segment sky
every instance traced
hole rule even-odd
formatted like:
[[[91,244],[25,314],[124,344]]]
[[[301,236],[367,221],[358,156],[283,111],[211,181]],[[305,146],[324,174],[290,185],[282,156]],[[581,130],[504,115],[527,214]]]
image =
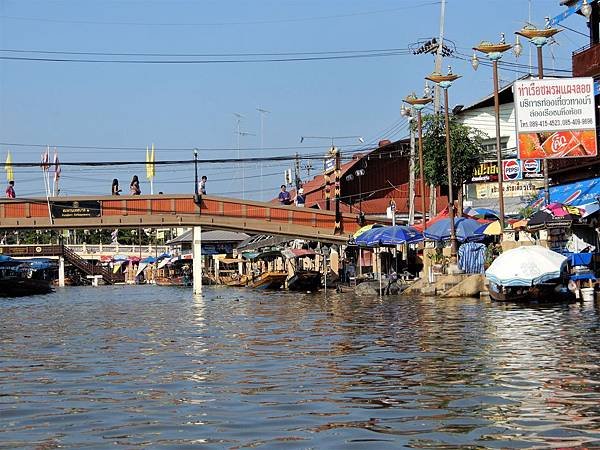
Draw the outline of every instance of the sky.
[[[434,57],[408,52],[411,45],[439,35],[440,0],[95,0],[0,0],[0,58],[166,61],[313,58],[327,52],[398,49],[389,56],[298,61],[164,64],[0,59],[0,160],[3,164],[9,150],[15,162],[38,162],[45,145],[57,149],[61,162],[102,161],[140,161],[140,166],[112,167],[62,166],[61,195],[109,195],[112,179],[118,177],[125,194],[133,174],[139,175],[143,194],[151,191],[145,176],[145,146],[155,144],[157,161],[193,159],[193,148],[198,148],[200,160],[238,157],[246,157],[289,156],[289,161],[278,161],[214,164],[201,162],[198,174],[208,176],[208,194],[267,200],[277,195],[285,169],[290,168],[295,154],[312,156],[325,153],[332,141],[325,139],[306,139],[301,143],[301,136],[362,136],[364,145],[355,138],[335,140],[343,155],[374,145],[381,139],[397,140],[407,135],[407,120],[400,115],[401,99],[412,92],[422,93],[424,77],[433,71]],[[447,0],[444,36],[455,44],[457,58],[444,58],[444,71],[449,64],[461,77],[450,90],[450,103],[468,105],[492,92],[492,70],[482,65],[476,73],[470,66],[471,48],[482,40],[497,41],[502,31],[512,43],[514,34],[529,19],[541,26],[545,16],[555,16],[563,10],[558,0]],[[562,23],[573,30],[563,30],[545,55],[547,71],[570,69],[570,53],[587,43],[585,21],[573,16]],[[153,192],[176,193],[193,192],[194,164],[173,166],[157,166]],[[14,168],[17,196],[45,196],[40,168]],[[501,83],[508,83],[528,70],[501,70]],[[527,43],[518,64],[529,64],[529,48]],[[311,178],[323,163],[313,159]],[[39,52],[105,53],[90,55]],[[238,136],[236,112],[242,115]],[[262,131],[259,108],[265,109]],[[512,54],[505,55],[504,61],[516,62]],[[276,54],[249,57],[245,54]],[[302,179],[310,178],[304,169]]]

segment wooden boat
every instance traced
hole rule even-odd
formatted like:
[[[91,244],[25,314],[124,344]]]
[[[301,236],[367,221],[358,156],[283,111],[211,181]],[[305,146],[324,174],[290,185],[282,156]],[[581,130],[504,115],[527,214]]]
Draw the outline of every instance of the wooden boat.
[[[185,276],[177,276],[175,277],[158,277],[154,280],[156,284],[162,286],[192,286],[192,281],[191,277]]]
[[[292,291],[314,291],[318,290],[321,286],[321,274],[319,271],[307,270],[297,270],[292,277],[288,280],[287,285],[288,289]]]
[[[518,303],[525,302],[542,302],[546,303],[561,302],[571,302],[576,300],[575,294],[571,291],[561,282],[547,282],[534,285],[529,287],[523,286],[506,287],[490,282],[488,289],[491,298],[496,301],[505,302],[514,302]]]
[[[259,289],[280,289],[286,281],[288,275],[287,272],[281,271],[267,271],[250,280],[248,287]]]
[[[248,279],[246,275],[240,275],[236,273],[229,276],[220,277],[220,283],[232,287],[243,287],[247,285]]]

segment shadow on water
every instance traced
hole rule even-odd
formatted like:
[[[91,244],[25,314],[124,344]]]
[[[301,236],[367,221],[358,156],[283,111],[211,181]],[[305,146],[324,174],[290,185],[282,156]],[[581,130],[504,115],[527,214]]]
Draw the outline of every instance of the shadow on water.
[[[1,322],[0,397],[0,441],[4,447],[49,448],[145,447],[252,448],[523,448],[571,447],[600,445],[600,323],[598,306],[584,304],[524,307],[468,299],[444,300],[433,298],[368,298],[330,292],[308,295],[208,287],[203,296],[192,296],[191,290],[152,286],[95,288],[66,288],[48,296],[0,301]]]

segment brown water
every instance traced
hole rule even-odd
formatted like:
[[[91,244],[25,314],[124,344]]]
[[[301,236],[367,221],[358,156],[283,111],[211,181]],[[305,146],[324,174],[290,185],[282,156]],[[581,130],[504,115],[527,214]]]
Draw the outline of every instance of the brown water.
[[[0,447],[5,448],[311,448],[531,448],[600,446],[600,309],[591,304],[542,308],[509,306],[471,299],[443,300],[428,298],[358,298],[347,295],[265,294],[248,290],[207,289],[202,299],[194,299],[189,289],[143,287],[67,288],[49,296],[0,301]]]

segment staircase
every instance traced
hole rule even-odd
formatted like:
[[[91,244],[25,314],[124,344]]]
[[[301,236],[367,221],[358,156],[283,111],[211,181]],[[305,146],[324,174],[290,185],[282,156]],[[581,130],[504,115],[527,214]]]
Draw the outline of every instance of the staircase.
[[[124,275],[120,273],[114,274],[109,270],[103,267],[94,265],[80,257],[78,254],[63,244],[62,249],[62,253],[66,261],[87,275],[101,275],[106,284],[114,284],[118,282],[124,282]]]

